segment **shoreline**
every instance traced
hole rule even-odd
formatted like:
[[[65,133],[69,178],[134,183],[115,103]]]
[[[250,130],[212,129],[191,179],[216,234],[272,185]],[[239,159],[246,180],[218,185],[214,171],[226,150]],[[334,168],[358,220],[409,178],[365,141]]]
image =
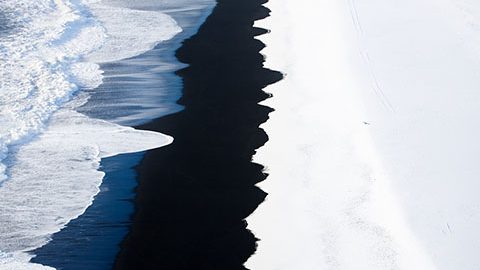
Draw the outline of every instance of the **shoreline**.
[[[128,232],[130,225],[130,218],[134,209],[133,200],[135,196],[134,190],[137,184],[137,178],[135,168],[143,158],[145,151],[135,153],[125,154],[101,159],[100,170],[105,173],[99,192],[92,203],[82,215],[68,223],[62,230],[52,236],[52,240],[44,246],[30,252],[35,255],[31,262],[47,265],[61,269],[82,269],[87,265],[89,269],[111,269],[119,249],[120,243]],[[161,115],[173,113],[182,109],[175,101],[180,97],[181,82],[174,72],[185,65],[176,60],[175,52],[181,45],[182,41],[193,35],[211,11],[210,2],[206,0],[191,9],[177,10],[173,7],[168,10],[159,9],[179,21],[183,31],[170,40],[162,42],[153,49],[135,57],[114,62],[102,64],[102,69],[105,73],[105,80],[99,87],[91,90],[84,90],[91,96],[87,103],[80,107],[77,111],[91,118],[101,119],[129,126],[150,121],[151,114],[140,115],[134,114],[130,117],[118,114],[125,111],[122,106],[141,92],[143,98],[147,95],[154,95],[151,99],[161,111]],[[147,78],[142,76],[148,76],[148,80],[142,82],[141,90],[129,95],[128,90],[138,86],[138,78]],[[110,104],[117,104],[119,109],[113,111],[117,114],[110,114]],[[131,108],[126,107],[127,112],[131,112]],[[62,256],[57,255],[63,252]]]
[[[271,96],[261,89],[283,78],[280,73],[263,68],[264,57],[258,52],[265,46],[254,37],[266,33],[266,30],[253,27],[254,21],[267,17],[270,11],[261,5],[267,1],[250,0],[238,2],[219,0],[213,11],[194,36],[186,40],[176,54],[179,60],[189,66],[177,72],[184,82],[183,96],[178,103],[186,107],[183,111],[157,119],[138,128],[160,132],[175,137],[173,144],[148,152],[138,168],[139,180],[132,229],[123,243],[115,265],[115,269],[212,269],[246,269],[243,265],[255,251],[257,239],[247,228],[245,218],[252,213],[265,198],[267,194],[254,185],[266,179],[264,167],[251,161],[253,153],[268,140],[268,135],[258,126],[266,121],[272,108],[257,104]]]
[[[184,64],[179,62],[175,56],[176,51],[185,39],[195,34],[199,26],[211,12],[212,8],[208,2],[214,0],[204,0],[200,6],[185,10],[179,10],[175,7],[165,8],[156,7],[159,11],[172,17],[183,30],[170,40],[163,41],[152,49],[140,55],[119,61],[101,64],[101,68],[104,72],[104,82],[97,88],[90,90],[86,90],[91,96],[90,100],[77,110],[85,115],[110,121],[123,125],[135,127],[147,123],[165,115],[180,111],[184,108],[176,103],[181,94],[182,85],[181,80],[175,73],[179,69],[183,68]],[[130,91],[141,87],[141,91]]]
[[[100,187],[100,191],[95,197],[94,201],[81,216],[73,220],[59,232],[53,235],[52,240],[44,246],[34,251],[35,256],[31,262],[50,266],[56,269],[83,270],[87,265],[89,270],[97,270],[111,269],[115,257],[119,250],[119,244],[128,231],[130,226],[129,219],[134,210],[132,202],[135,195],[133,191],[136,185],[136,174],[134,166],[142,159],[144,152],[124,154],[102,159],[101,166],[105,176]],[[58,256],[59,250],[63,252],[62,256]]]

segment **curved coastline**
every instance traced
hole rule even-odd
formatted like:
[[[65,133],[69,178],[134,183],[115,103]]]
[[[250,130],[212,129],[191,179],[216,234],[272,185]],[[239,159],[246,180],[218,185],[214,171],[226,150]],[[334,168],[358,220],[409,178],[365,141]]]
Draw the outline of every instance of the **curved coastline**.
[[[80,88],[94,88],[100,84],[102,75],[97,63],[101,61],[97,53],[95,61],[88,61],[89,53],[101,51],[110,61],[112,49],[125,46],[129,56],[139,54],[154,44],[172,37],[181,29],[167,14],[138,11],[113,7],[110,11],[129,18],[131,23],[143,24],[144,15],[157,15],[155,20],[147,22],[145,27],[150,27],[149,23],[164,23],[152,28],[160,32],[149,36],[133,49],[131,45],[132,40],[115,32],[111,25],[107,27],[105,17],[100,5],[93,7],[85,5],[95,1],[79,1],[57,0],[53,1],[5,0],[0,6],[3,12],[9,13],[17,26],[0,36],[1,60],[0,120],[2,127],[0,134],[1,161],[0,166],[2,182],[0,188],[1,205],[0,212],[0,269],[37,269],[43,266],[29,263],[32,257],[31,251],[48,243],[52,234],[59,231],[72,220],[84,213],[98,192],[104,173],[99,170],[100,160],[113,155],[143,151],[170,143],[172,138],[158,133],[140,131],[110,122],[88,117],[74,110],[86,100],[87,95],[79,91]],[[125,24],[126,31],[121,31],[123,35],[132,31],[131,25]]]
[[[138,168],[139,178],[132,228],[122,245],[122,249],[113,269],[245,269],[243,263],[255,252],[257,239],[247,228],[245,218],[252,213],[265,198],[267,194],[255,185],[267,177],[263,166],[251,161],[253,153],[268,140],[268,135],[258,126],[266,121],[272,109],[258,104],[271,96],[261,89],[281,79],[283,74],[263,68],[264,57],[258,52],[265,46],[254,37],[268,32],[263,29],[253,27],[253,22],[269,15],[269,10],[262,6],[267,1],[259,0],[237,1],[219,0],[215,8],[195,36],[185,41],[176,54],[180,61],[190,65],[176,73],[183,79],[183,96],[178,102],[185,107],[183,111],[157,119],[138,128],[162,132],[176,138],[172,145],[148,152]]]
[[[135,57],[110,63],[101,64],[101,68],[104,72],[103,84],[94,89],[84,89],[90,96],[89,101],[76,110],[92,118],[98,118],[124,125],[131,126],[147,122],[153,117],[176,112],[182,108],[174,102],[180,97],[181,80],[173,73],[183,66],[174,56],[176,50],[184,39],[194,34],[211,11],[213,4],[211,0],[207,0],[201,5],[197,5],[189,10],[187,6],[184,10],[157,8],[162,12],[174,18],[183,30],[173,38],[160,44],[153,49]],[[137,184],[136,173],[133,168],[143,159],[144,152],[139,152],[102,159],[100,167],[105,174],[100,190],[92,204],[83,215],[72,221],[61,231],[55,234],[50,242],[41,248],[34,251],[35,257],[32,262],[50,266],[60,269],[83,269],[87,265],[88,269],[95,270],[107,269],[111,268],[119,248],[120,243],[127,233],[130,226],[130,216],[133,212],[134,190]],[[153,100],[157,110],[148,111],[148,105],[146,109],[147,113],[139,113],[149,100]],[[135,97],[137,104],[135,109],[128,105]],[[130,89],[135,89],[135,93],[131,93]]]

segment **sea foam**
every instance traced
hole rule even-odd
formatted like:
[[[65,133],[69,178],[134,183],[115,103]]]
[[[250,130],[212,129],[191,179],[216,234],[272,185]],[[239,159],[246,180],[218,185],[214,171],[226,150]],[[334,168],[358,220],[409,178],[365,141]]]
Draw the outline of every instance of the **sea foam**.
[[[57,232],[71,220],[81,215],[92,202],[99,189],[104,173],[99,170],[100,159],[122,153],[136,152],[158,147],[171,143],[172,138],[159,133],[137,130],[101,120],[92,119],[74,110],[89,98],[78,90],[84,88],[97,88],[102,82],[102,72],[98,63],[113,61],[135,56],[152,48],[160,42],[171,38],[182,30],[175,21],[163,13],[106,6],[99,1],[59,0],[5,0],[0,3],[0,10],[5,11],[15,29],[0,34],[0,195],[2,201],[0,213],[0,269],[53,269],[49,267],[28,263],[32,256],[29,252],[47,243],[53,233]]]

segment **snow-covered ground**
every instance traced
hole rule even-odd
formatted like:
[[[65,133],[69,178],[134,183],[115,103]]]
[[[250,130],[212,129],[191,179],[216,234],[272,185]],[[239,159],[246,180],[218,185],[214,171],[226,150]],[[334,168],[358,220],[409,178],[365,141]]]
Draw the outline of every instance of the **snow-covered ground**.
[[[255,160],[267,166],[270,177],[260,185],[269,195],[266,202],[248,219],[250,229],[261,239],[257,253],[247,263],[248,268],[267,270],[296,269],[300,270],[329,269],[474,270],[480,269],[480,178],[480,2],[472,0],[276,0],[266,4],[272,11],[271,17],[256,24],[273,32],[260,38],[266,43],[267,66],[286,73],[286,79],[266,89],[275,96],[264,104],[276,109],[264,127],[271,139],[256,155]]]

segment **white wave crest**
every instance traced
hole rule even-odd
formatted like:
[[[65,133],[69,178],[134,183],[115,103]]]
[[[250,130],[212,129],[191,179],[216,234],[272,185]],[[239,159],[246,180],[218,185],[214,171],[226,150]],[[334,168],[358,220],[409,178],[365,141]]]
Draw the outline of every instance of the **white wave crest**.
[[[80,88],[97,88],[102,82],[102,71],[97,63],[113,61],[135,56],[149,50],[162,41],[170,39],[182,30],[175,21],[163,13],[150,11],[141,11],[102,5],[99,1],[61,0],[1,0],[0,10],[7,10],[15,22],[16,29],[0,37],[0,197],[2,201],[0,208],[0,269],[53,269],[46,266],[29,263],[32,256],[28,252],[40,247],[49,241],[52,234],[59,231],[71,220],[81,215],[92,202],[99,189],[104,173],[99,170],[100,159],[118,154],[142,151],[170,144],[173,138],[159,133],[137,130],[100,120],[88,118],[74,110],[89,98],[83,94],[72,101]]]

